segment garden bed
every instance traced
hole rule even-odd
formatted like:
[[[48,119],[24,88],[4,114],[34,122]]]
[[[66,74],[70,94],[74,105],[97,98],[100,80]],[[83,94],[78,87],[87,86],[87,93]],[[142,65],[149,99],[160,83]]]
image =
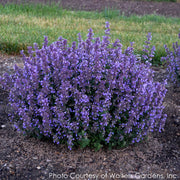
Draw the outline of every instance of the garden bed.
[[[95,175],[99,177],[98,179],[105,174],[106,179],[110,179],[110,175],[116,175],[118,180],[119,176],[129,177],[130,175],[139,176],[154,176],[166,178],[169,174],[175,177],[179,177],[179,166],[180,160],[179,156],[180,132],[179,123],[180,115],[180,90],[176,88],[175,90],[170,83],[168,89],[164,103],[165,107],[165,112],[168,116],[164,132],[160,133],[154,133],[149,137],[147,141],[120,150],[116,149],[111,150],[103,149],[97,152],[88,148],[83,150],[79,149],[68,150],[66,146],[62,145],[55,145],[48,141],[42,141],[32,138],[26,137],[18,133],[13,127],[11,123],[9,123],[7,114],[9,110],[7,106],[8,100],[8,93],[0,89],[0,150],[1,148],[0,155],[0,178],[3,179],[48,179],[50,176],[59,179],[71,179],[76,175]],[[1,74],[5,72],[12,72],[14,63],[15,63],[22,67],[22,62],[21,57],[19,57],[0,55]],[[162,82],[166,77],[166,72],[163,68],[153,67],[155,74],[155,80]]]

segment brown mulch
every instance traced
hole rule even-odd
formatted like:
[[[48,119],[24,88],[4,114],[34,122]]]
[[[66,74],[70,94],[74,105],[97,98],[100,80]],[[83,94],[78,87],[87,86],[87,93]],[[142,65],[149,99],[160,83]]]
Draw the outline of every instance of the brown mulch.
[[[53,143],[46,141],[41,141],[36,139],[23,136],[17,132],[9,121],[7,114],[9,110],[7,105],[8,101],[7,97],[8,97],[7,93],[0,89],[0,179],[7,180],[15,179],[19,180],[24,179],[32,180],[37,179],[81,179],[96,179],[92,176],[98,176],[97,179],[134,179],[140,177],[140,179],[170,179],[178,179],[180,176],[180,120],[180,89],[174,89],[172,84],[168,84],[168,91],[164,103],[165,109],[164,111],[168,116],[166,123],[165,130],[161,133],[154,132],[148,139],[147,141],[120,150],[116,149],[111,150],[103,149],[97,152],[88,148],[83,150],[79,149],[68,150],[66,146],[62,145],[54,145]],[[116,7],[116,9],[120,7],[129,14],[137,12],[137,14],[147,14],[155,12],[163,15],[180,17],[180,12],[176,10],[180,8],[178,3],[159,3],[139,2],[111,0],[93,0],[89,1],[81,0],[61,0],[63,7],[73,9],[96,10],[104,9],[104,7]],[[0,54],[0,76],[5,72],[12,72],[14,63],[23,66],[22,61],[20,56],[9,56]],[[163,81],[166,77],[166,72],[163,68],[153,67],[155,74],[155,81]],[[164,11],[162,10],[164,6]],[[158,9],[161,11],[156,11]]]

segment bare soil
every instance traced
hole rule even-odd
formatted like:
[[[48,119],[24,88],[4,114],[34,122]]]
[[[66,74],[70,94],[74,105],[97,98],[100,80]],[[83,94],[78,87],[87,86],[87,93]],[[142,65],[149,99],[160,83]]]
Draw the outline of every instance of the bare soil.
[[[139,0],[89,0],[29,0],[28,2],[52,4],[53,3],[59,4],[59,6],[66,9],[75,10],[96,11],[102,11],[106,8],[117,10],[119,10],[120,14],[123,14],[128,16],[134,14],[141,15],[150,14],[154,14],[161,15],[169,17],[180,17],[180,3],[168,2],[158,2],[152,1],[154,2]],[[0,1],[0,3],[4,4],[8,2],[23,3],[28,1],[20,0],[2,0],[4,1]]]
[[[125,0],[77,0],[73,1],[71,0],[62,0],[61,3],[62,7],[65,8],[69,9],[76,10],[96,11],[102,11],[106,8],[117,10],[119,10],[120,14],[124,14],[127,16],[134,14],[140,15],[151,14],[155,14],[159,15],[176,17],[180,17],[180,3],[164,2],[151,2],[145,1]]]
[[[150,135],[147,141],[122,149],[115,149],[111,150],[103,149],[97,152],[89,148],[83,150],[79,149],[68,150],[66,146],[62,145],[55,145],[48,141],[42,141],[24,136],[18,133],[13,127],[12,123],[10,123],[7,115],[9,110],[8,105],[8,93],[0,89],[0,179],[5,180],[16,180],[26,179],[30,180],[39,179],[81,179],[95,179],[93,176],[98,176],[97,179],[134,179],[139,177],[141,179],[176,179],[180,178],[180,93],[180,89],[174,88],[172,84],[168,83],[168,91],[164,103],[165,108],[164,112],[168,115],[164,131],[161,133],[155,132]],[[62,0],[61,2],[64,8],[87,10],[102,10],[105,6],[112,7],[121,8],[128,13],[147,14],[156,12],[163,15],[180,17],[179,4],[175,3],[156,3],[113,0],[109,1],[105,0],[93,0],[89,1],[81,0],[76,0],[72,1],[68,0]],[[22,60],[20,56],[9,56],[0,54],[0,76],[5,72],[12,73],[14,63],[18,64],[19,66],[23,66]],[[155,77],[154,80],[161,82],[166,78],[166,73],[165,69],[158,67],[152,67],[155,73]]]

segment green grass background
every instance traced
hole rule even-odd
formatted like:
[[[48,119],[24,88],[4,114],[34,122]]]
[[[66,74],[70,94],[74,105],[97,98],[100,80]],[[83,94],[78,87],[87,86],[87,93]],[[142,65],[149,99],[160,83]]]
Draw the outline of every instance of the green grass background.
[[[154,62],[159,63],[160,57],[166,54],[165,53],[163,45],[166,44],[171,47],[173,42],[178,41],[178,34],[180,30],[180,18],[168,18],[161,16],[154,15],[138,16],[133,16],[127,17],[123,15],[120,15],[118,10],[105,9],[102,13],[95,12],[75,11],[64,10],[54,5],[43,5],[23,4],[19,5],[15,4],[7,4],[4,6],[0,4],[0,51],[3,53],[14,54],[18,54],[22,49],[26,50],[28,46],[33,46],[33,43],[38,43],[41,47],[45,35],[48,36],[50,43],[57,40],[59,36],[68,39],[69,44],[77,40],[77,34],[80,32],[85,40],[89,28],[92,28],[96,37],[102,37],[104,34],[105,26],[105,22],[109,20],[111,31],[111,41],[119,38],[125,49],[131,42],[135,42],[134,46],[137,53],[141,53],[146,36],[148,32],[152,32],[152,44],[156,46],[156,53]]]

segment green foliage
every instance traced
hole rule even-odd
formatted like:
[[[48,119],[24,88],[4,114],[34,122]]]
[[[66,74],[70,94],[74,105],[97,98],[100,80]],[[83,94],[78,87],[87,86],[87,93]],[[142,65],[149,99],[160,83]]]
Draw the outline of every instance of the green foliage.
[[[79,142],[80,146],[82,149],[89,145],[90,141],[88,138],[82,138]]]
[[[111,19],[116,18],[120,16],[120,11],[118,10],[107,8],[105,8],[104,13],[104,18]]]

